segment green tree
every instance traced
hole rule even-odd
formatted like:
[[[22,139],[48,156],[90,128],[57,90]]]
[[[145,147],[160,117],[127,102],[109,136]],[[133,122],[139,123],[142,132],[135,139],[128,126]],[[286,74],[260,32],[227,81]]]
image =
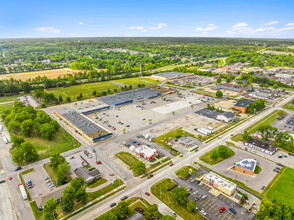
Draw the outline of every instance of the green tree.
[[[47,200],[45,203],[43,210],[43,219],[46,220],[52,220],[57,219],[58,215],[56,212],[56,206],[57,206],[56,202],[54,198],[50,198],[52,199]]]
[[[211,152],[210,157],[212,160],[216,160],[217,159],[219,155],[217,150],[216,149]]]
[[[23,121],[20,128],[21,128],[21,131],[22,135],[26,136],[26,137],[30,135],[33,129],[33,127],[34,123],[32,119],[28,119],[28,120]]]
[[[220,84],[222,81],[221,77],[220,77],[217,79],[217,83]]]
[[[114,212],[108,212],[107,214],[102,216],[101,219],[102,220],[118,220],[118,218]]]
[[[39,128],[39,134],[43,137],[49,140],[52,140],[56,131],[55,126],[51,124],[47,123],[40,125]]]
[[[187,198],[188,193],[187,192],[186,188],[182,187],[178,187],[172,191],[172,196],[177,204],[182,205],[186,204]]]
[[[59,100],[60,103],[64,102],[63,101],[63,99],[61,95],[60,95],[58,100]]]
[[[67,187],[66,187],[63,193],[63,195],[61,203],[62,208],[63,212],[71,212],[73,209],[75,197],[75,193],[74,189],[70,186],[69,186]]]
[[[161,214],[158,210],[158,208],[157,204],[153,204],[153,205],[148,206],[144,212],[144,216],[146,219],[147,220],[153,220],[160,219],[158,218],[162,215]]]
[[[50,159],[50,165],[55,171],[59,165],[66,162],[65,158],[59,154],[57,153],[55,153]]]
[[[218,155],[223,158],[228,158],[229,156],[229,152],[228,148],[224,145],[220,145],[218,148]]]
[[[222,91],[218,90],[216,93],[217,98],[222,98],[223,96],[223,95]]]
[[[144,174],[146,171],[146,164],[143,162],[138,160],[133,164],[133,168],[132,168],[134,173],[138,175]]]
[[[86,187],[84,186],[82,187],[80,187],[76,192],[75,197],[78,202],[86,203],[87,201],[88,194],[86,192]]]
[[[70,167],[68,163],[64,162],[64,163],[58,165],[57,170],[56,168],[56,173],[59,184],[64,184],[68,181],[69,177],[69,171]]]
[[[67,103],[70,103],[71,102],[71,98],[69,97],[67,97],[66,100]]]
[[[96,96],[97,92],[94,90],[92,94],[94,96]]]
[[[187,204],[187,210],[191,212],[195,212],[196,210],[196,202],[194,200],[190,200]]]
[[[131,214],[130,213],[130,209],[128,207],[127,203],[123,201],[121,203],[120,201],[116,207],[115,207],[113,211],[118,218],[119,219],[126,219],[127,215]]]
[[[242,135],[242,139],[245,140],[245,141],[250,139],[251,137],[245,129],[244,132]]]
[[[12,160],[18,164],[27,163],[33,162],[37,160],[38,156],[37,152],[33,145],[30,142],[26,141],[22,143],[21,143],[19,147],[16,147],[11,150]]]
[[[42,108],[46,108],[47,104],[46,106],[46,103],[42,102],[44,103],[41,103],[40,107]]]

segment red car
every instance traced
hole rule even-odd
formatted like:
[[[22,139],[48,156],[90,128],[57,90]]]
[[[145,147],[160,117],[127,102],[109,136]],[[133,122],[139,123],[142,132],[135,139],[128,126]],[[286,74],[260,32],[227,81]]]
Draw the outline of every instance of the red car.
[[[9,177],[9,180],[12,180],[12,177]]]
[[[150,193],[146,192],[144,193],[148,196],[150,196]]]
[[[225,211],[225,207],[223,207],[218,211],[221,213],[223,213]]]
[[[102,164],[102,162],[100,161],[95,162],[98,164]]]
[[[172,163],[168,166],[173,166],[175,164]]]

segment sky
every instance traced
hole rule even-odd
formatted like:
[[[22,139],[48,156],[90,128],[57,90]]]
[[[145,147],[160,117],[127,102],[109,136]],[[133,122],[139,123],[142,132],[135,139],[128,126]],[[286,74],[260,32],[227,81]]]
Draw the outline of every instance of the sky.
[[[139,36],[186,37],[239,37],[262,38],[294,38],[294,0],[200,0],[181,0],[176,1],[172,0],[139,0],[135,1],[129,0],[46,0],[8,0],[0,0],[0,38],[18,38],[73,37],[100,37],[113,36],[121,37],[130,36],[135,37]]]

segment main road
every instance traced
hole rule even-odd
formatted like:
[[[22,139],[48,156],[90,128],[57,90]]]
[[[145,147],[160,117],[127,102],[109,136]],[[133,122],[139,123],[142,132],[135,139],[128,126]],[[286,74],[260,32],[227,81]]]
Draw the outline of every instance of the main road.
[[[171,177],[177,169],[181,168],[183,165],[192,163],[194,159],[198,158],[200,155],[204,154],[209,151],[220,143],[225,141],[230,138],[232,133],[238,133],[243,132],[244,129],[260,120],[267,115],[273,111],[281,109],[281,106],[285,104],[291,100],[294,96],[289,96],[276,105],[275,107],[271,107],[265,110],[251,119],[239,125],[228,132],[221,137],[214,140],[202,148],[197,152],[192,152],[188,155],[182,158],[178,157],[174,159],[174,166],[165,168],[156,172],[153,178],[149,179],[136,179],[136,181],[130,181],[125,189],[111,197],[108,198],[101,203],[99,203],[85,210],[70,218],[72,220],[82,219],[83,220],[91,220],[99,216],[109,210],[109,204],[112,202],[119,202],[122,195],[135,196],[142,196],[142,192],[150,191],[150,187],[161,179]],[[153,201],[157,201],[160,205],[161,202],[156,199],[152,198]],[[148,200],[148,196],[144,198]]]

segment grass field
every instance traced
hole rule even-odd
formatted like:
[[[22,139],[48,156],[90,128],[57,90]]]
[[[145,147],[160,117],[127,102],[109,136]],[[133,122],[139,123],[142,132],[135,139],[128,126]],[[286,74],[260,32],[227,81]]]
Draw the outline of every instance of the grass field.
[[[100,179],[96,179],[93,183],[90,183],[86,186],[89,188],[94,188],[107,182],[107,180],[103,178],[98,178]]]
[[[293,208],[294,208],[294,186],[293,188],[294,180],[294,169],[293,169],[286,167],[286,168],[282,170],[281,174],[279,176],[274,182],[269,190],[266,195],[266,198],[270,200],[274,200],[274,199],[281,203],[289,206]]]
[[[129,167],[131,170],[133,166],[136,161],[138,161],[138,159],[136,157],[129,153],[125,152],[121,152],[114,155],[122,161],[129,166]]]
[[[173,138],[174,139],[186,136],[190,136],[194,137],[195,136],[183,130],[181,129],[183,128],[179,128],[172,131],[157,137],[153,139],[153,141],[165,147],[166,148],[174,151],[174,150],[171,145],[167,145],[166,142],[169,138]]]
[[[50,161],[48,164],[47,162],[44,166],[44,170],[45,169],[52,182],[53,182],[55,186],[58,186],[58,181],[56,173],[50,165]]]
[[[236,142],[239,142],[242,138],[242,134],[239,133],[235,135],[230,139]]]
[[[205,154],[201,156],[200,157],[199,159],[204,162],[211,165],[214,165],[234,155],[235,154],[234,151],[227,147],[229,154],[230,155],[226,158],[225,158],[218,156],[218,158],[214,160],[210,158],[211,154],[215,149],[218,150],[219,146],[217,146],[217,147],[213,149]]]
[[[259,174],[261,171],[262,170],[260,166],[257,165],[254,172],[255,174]]]
[[[268,115],[263,118],[259,121],[255,123],[247,128],[246,127],[246,131],[249,133],[253,133],[256,132],[259,126],[262,125],[270,125],[274,122],[281,116],[284,114],[288,114],[284,111],[280,110],[275,110]]]
[[[4,105],[0,105],[0,113],[6,110],[11,110],[12,109],[14,104],[2,104]]]
[[[88,83],[69,87],[59,88],[55,88],[47,90],[47,92],[53,93],[56,97],[62,96],[65,101],[66,97],[70,97],[72,101],[76,101],[79,94],[82,93],[83,97],[83,99],[93,98],[94,97],[92,94],[94,90],[97,92],[107,91],[108,89],[112,90],[117,89],[118,93],[122,91],[120,86],[115,84],[115,82],[128,85],[132,85],[134,89],[135,88],[138,88],[138,84],[144,84],[147,86],[146,87],[154,85],[159,83],[155,80],[154,80],[143,78],[135,77],[137,78],[132,78],[116,80],[100,82],[92,83]]]
[[[291,102],[288,102],[288,103],[282,106],[284,108],[289,110],[294,111],[294,104],[291,104]]]
[[[2,74],[0,76],[0,80],[5,80],[5,79],[9,80],[11,78],[24,81],[30,79],[36,78],[38,76],[42,77],[45,76],[50,79],[54,79],[58,77],[58,76],[62,76],[61,77],[67,74],[73,74],[79,72],[85,72],[85,70],[71,70],[67,68],[62,68],[64,69],[58,69],[48,70],[38,71],[24,72],[20,73]]]
[[[0,103],[4,102],[17,101],[17,97],[22,95],[14,95],[12,96],[4,96],[0,97]]]
[[[170,179],[164,179],[154,184],[151,188],[151,193],[164,203],[184,219],[186,220],[190,219],[197,220],[203,219],[203,217],[197,212],[193,213],[188,211],[185,206],[177,205],[174,200],[171,193],[167,190],[176,185],[176,183]]]
[[[66,131],[62,128],[60,128],[58,132],[55,135],[54,139],[52,140],[48,140],[36,134],[31,137],[24,137],[24,139],[32,143],[33,145],[36,149],[39,155],[38,161],[47,158],[51,156],[55,153],[62,153],[72,149],[77,148],[81,146],[81,144],[75,139]]]
[[[180,170],[175,171],[175,174],[179,177],[184,179],[188,177],[189,175],[189,169],[191,169],[192,170],[191,175],[194,175],[197,171],[198,170],[193,167],[189,166],[185,166],[179,169]]]

